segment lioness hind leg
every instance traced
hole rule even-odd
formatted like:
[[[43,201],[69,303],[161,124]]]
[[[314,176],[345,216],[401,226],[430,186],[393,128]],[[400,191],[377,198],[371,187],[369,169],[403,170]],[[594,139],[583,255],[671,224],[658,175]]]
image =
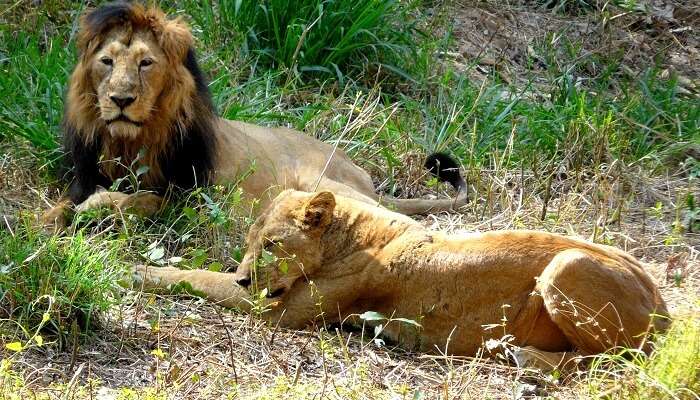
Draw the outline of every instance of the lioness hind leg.
[[[570,342],[585,354],[600,353],[619,345],[630,347],[637,347],[644,343],[645,337],[654,325],[654,313],[666,314],[666,309],[654,289],[650,289],[641,269],[622,260],[590,254],[584,250],[571,249],[558,253],[539,277],[538,288],[543,298],[546,310],[550,318],[561,330]]]

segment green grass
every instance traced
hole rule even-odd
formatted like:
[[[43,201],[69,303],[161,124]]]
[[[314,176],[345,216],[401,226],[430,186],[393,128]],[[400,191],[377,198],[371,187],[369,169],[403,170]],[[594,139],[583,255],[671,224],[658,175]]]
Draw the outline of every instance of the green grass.
[[[43,43],[35,34],[19,33],[14,37],[3,31],[0,35],[2,42],[0,49],[0,99],[0,139],[22,138],[31,143],[49,162],[58,159],[57,149],[59,145],[59,127],[63,112],[63,104],[62,100],[65,83],[70,72],[70,66],[74,63],[75,53],[65,47],[65,39],[55,38]]]
[[[202,2],[185,1],[184,6],[198,26],[202,27],[202,37],[206,43],[217,44],[233,41],[245,54],[255,58],[262,65],[293,71],[298,74],[309,75],[323,78],[335,77],[342,83],[347,77],[355,78],[367,72],[369,68],[377,69],[381,67],[405,76],[407,65],[415,48],[413,35],[415,20],[410,12],[417,10],[411,3],[392,0],[362,0],[349,2],[341,0],[305,0],[292,2],[281,0],[255,1],[208,1]]]
[[[650,356],[639,353],[631,353],[627,352],[623,355],[605,355],[595,358],[585,384],[588,394],[595,398],[640,400],[647,399],[697,399],[700,393],[700,320],[697,315],[689,315],[675,320],[667,334],[657,337],[656,348]]]
[[[0,230],[0,295],[3,313],[13,321],[2,335],[10,333],[26,340],[38,329],[52,333],[60,343],[77,328],[77,332],[88,333],[96,323],[95,317],[114,303],[118,280],[123,272],[122,265],[118,258],[120,240],[107,240],[103,237],[87,235],[81,230],[70,236],[50,236],[39,231],[26,219],[12,230],[6,229]]]

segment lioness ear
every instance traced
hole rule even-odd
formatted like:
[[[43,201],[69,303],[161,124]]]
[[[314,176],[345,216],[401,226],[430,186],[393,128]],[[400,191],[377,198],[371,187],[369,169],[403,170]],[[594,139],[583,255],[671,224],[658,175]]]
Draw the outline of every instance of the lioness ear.
[[[335,198],[333,193],[326,191],[315,194],[310,200],[308,200],[304,205],[301,211],[301,221],[305,227],[312,228],[322,228],[328,226],[332,220],[332,214],[336,204]]]

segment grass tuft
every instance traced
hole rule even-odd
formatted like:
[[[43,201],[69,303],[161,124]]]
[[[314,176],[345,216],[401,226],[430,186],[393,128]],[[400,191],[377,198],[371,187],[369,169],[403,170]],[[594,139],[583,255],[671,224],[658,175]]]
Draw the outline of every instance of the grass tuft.
[[[94,327],[97,313],[105,310],[114,303],[118,279],[123,271],[117,258],[120,240],[105,241],[101,236],[88,236],[80,230],[70,237],[49,236],[32,228],[30,221],[26,220],[12,229],[0,230],[0,307],[4,318],[11,318],[14,322],[14,333],[10,332],[11,336],[28,338],[38,329],[56,334],[58,340],[64,340],[66,335],[77,328],[85,334]]]
[[[690,315],[676,319],[666,334],[657,336],[655,349],[649,357],[643,354],[626,352],[622,355],[602,355],[594,359],[589,376],[586,382],[588,393],[594,398],[621,399],[698,399],[700,391],[700,320],[697,315]]]
[[[197,25],[208,28],[202,30],[205,42],[218,43],[231,41],[231,35],[244,52],[258,58],[260,64],[293,71],[298,74],[327,78],[334,77],[343,82],[347,76],[356,78],[371,68],[377,69],[381,67],[405,76],[405,62],[415,50],[413,35],[416,20],[410,15],[417,8],[411,4],[392,0],[364,0],[354,1],[332,0],[307,0],[291,2],[282,0],[258,1],[217,1],[207,0],[203,6],[197,7],[186,1],[187,8]]]

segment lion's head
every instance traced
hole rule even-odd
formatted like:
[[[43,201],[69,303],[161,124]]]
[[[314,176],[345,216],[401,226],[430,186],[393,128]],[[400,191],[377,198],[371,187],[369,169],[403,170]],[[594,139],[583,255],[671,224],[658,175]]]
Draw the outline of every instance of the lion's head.
[[[178,144],[187,140],[192,130],[211,131],[209,125],[214,113],[207,86],[198,68],[192,47],[193,38],[187,24],[180,19],[168,19],[162,11],[156,8],[148,8],[136,3],[117,2],[109,4],[85,14],[82,19],[77,42],[79,59],[71,77],[66,99],[65,127],[67,136],[75,135],[83,147],[97,147],[103,160],[119,158],[121,165],[129,165],[141,150],[140,163],[149,165],[150,171],[143,179],[155,186],[169,180],[163,164]],[[104,163],[100,168],[109,179],[117,179],[123,172],[118,166]],[[76,138],[68,136],[66,143],[73,146]],[[210,133],[195,132],[193,135]]]
[[[320,268],[324,250],[321,241],[321,237],[331,223],[334,209],[336,204],[334,195],[330,192],[308,193],[290,190],[286,190],[276,197],[264,213],[260,215],[249,231],[246,239],[247,251],[241,264],[236,271],[236,280],[240,285],[258,290],[267,289],[267,297],[274,298],[282,296],[300,279],[307,279],[315,274]]]

